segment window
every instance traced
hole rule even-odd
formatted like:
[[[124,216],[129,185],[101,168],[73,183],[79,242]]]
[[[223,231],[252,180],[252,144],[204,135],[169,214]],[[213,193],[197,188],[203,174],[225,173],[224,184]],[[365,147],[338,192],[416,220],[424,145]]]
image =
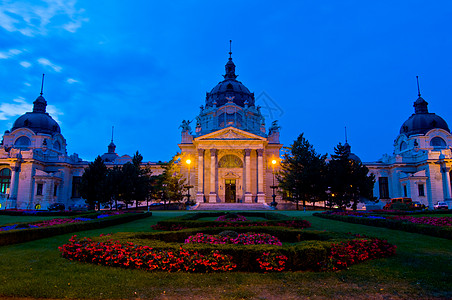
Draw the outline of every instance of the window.
[[[60,151],[61,149],[61,143],[60,145],[59,141],[56,141],[53,146],[54,149]]]
[[[0,193],[6,194],[7,193],[10,186],[11,180],[11,170],[7,168],[5,168],[0,171]]]
[[[36,195],[41,196],[43,193],[43,183],[38,183],[37,186],[37,190]]]
[[[436,137],[432,138],[430,142],[430,146],[432,146],[436,148],[445,148],[446,146],[446,142],[440,137]]]
[[[403,151],[407,149],[407,145],[406,142],[402,141],[402,143],[400,145],[400,151]]]
[[[56,197],[57,195],[58,186],[56,183],[54,186],[54,191],[53,196]]]
[[[380,199],[389,199],[389,194],[388,181],[388,177],[379,177],[378,182],[379,180],[379,189]]]
[[[218,165],[219,168],[241,168],[243,167],[243,163],[241,159],[237,156],[235,155],[229,154],[224,156],[219,160]]]
[[[82,177],[80,176],[74,176],[72,180],[72,198],[80,198],[81,196],[81,190],[80,192]]]
[[[29,138],[25,136],[21,136],[15,141],[14,145],[17,147],[29,147],[31,144],[31,142]]]
[[[407,186],[405,185],[403,185],[403,189],[404,197],[408,197],[407,194]]]
[[[418,195],[421,196],[425,196],[424,185],[425,184],[418,184]]]

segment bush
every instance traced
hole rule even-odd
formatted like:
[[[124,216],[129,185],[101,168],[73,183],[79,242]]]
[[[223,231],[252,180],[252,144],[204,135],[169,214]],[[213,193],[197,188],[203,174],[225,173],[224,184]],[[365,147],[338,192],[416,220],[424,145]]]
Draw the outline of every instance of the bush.
[[[291,240],[299,240],[291,244],[283,244],[282,246],[268,245],[196,244],[187,244],[181,245],[184,239],[193,234],[209,231],[213,233],[215,229],[219,234],[218,228],[205,228],[201,229],[189,229],[175,232],[153,233],[118,233],[111,236],[94,238],[93,243],[104,243],[113,240],[122,245],[128,244],[132,248],[148,247],[155,251],[162,251],[171,252],[173,256],[180,251],[187,251],[194,255],[209,256],[214,252],[225,257],[231,257],[229,262],[235,265],[234,270],[249,272],[260,272],[290,270],[333,270],[333,264],[328,264],[331,259],[331,250],[334,244],[337,243],[364,239],[349,235],[314,231],[308,232],[306,236],[316,237],[316,240],[304,240],[300,239],[302,233],[306,231],[283,228],[279,228],[280,232],[287,236],[290,230],[292,235]],[[383,245],[375,239],[365,238],[365,240],[372,240],[374,245]],[[271,229],[274,233],[278,232],[278,228],[262,227],[264,229]],[[105,250],[98,249],[96,253],[102,254]],[[167,270],[160,266],[158,270]],[[198,272],[199,268],[192,272]],[[132,256],[135,260],[137,256]],[[277,234],[278,238],[282,236]],[[381,251],[385,252],[383,247]],[[184,270],[185,266],[180,268]]]

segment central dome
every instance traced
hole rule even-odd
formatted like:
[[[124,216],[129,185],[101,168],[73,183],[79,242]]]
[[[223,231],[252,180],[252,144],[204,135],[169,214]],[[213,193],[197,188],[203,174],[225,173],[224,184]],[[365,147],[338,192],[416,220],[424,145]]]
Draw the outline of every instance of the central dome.
[[[27,128],[31,129],[35,133],[43,133],[52,135],[56,133],[61,133],[60,128],[58,124],[46,111],[46,107],[47,103],[43,96],[41,95],[33,102],[34,106],[32,112],[28,112],[18,118],[14,123],[11,131],[21,128]]]
[[[415,109],[415,113],[410,116],[403,124],[400,130],[400,134],[404,134],[408,137],[412,135],[419,134],[425,134],[432,129],[442,129],[450,133],[450,130],[446,121],[439,116],[434,113],[429,113],[427,108],[428,104],[419,94],[419,98],[415,101],[414,105]]]
[[[235,73],[235,65],[230,56],[225,68],[226,73],[224,76],[223,74],[224,80],[220,82],[212,89],[210,93],[206,93],[206,107],[210,107],[214,106],[214,103],[217,107],[223,105],[230,101],[242,107],[246,104],[249,106],[254,106],[255,102],[254,93],[251,93],[240,81],[236,80],[237,76]]]

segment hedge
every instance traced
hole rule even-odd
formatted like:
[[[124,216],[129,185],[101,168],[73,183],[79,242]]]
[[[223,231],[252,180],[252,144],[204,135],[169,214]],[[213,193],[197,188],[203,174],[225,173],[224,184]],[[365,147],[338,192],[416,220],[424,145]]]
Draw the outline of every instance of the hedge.
[[[283,246],[263,245],[205,244],[183,244],[184,239],[199,232],[199,229],[190,229],[174,232],[148,233],[117,233],[113,235],[95,238],[94,241],[105,241],[111,239],[115,241],[132,243],[138,245],[149,246],[156,250],[167,250],[178,251],[182,245],[184,250],[193,251],[206,255],[216,250],[223,254],[231,255],[237,265],[237,271],[255,272],[260,269],[256,258],[261,256],[263,252],[269,252],[281,254],[287,256],[286,270],[311,270],[318,271],[322,267],[319,263],[327,260],[331,245],[335,242],[354,239],[351,235],[327,233],[322,231],[311,231],[283,229],[264,227],[257,228],[242,228],[235,230],[239,228],[203,228],[202,232],[209,234],[216,234],[224,230],[233,230],[239,232],[257,232],[261,233],[265,230],[271,232],[283,241],[285,236],[286,240],[297,240],[298,235],[302,236],[301,241],[290,245],[283,244]],[[292,233],[292,238],[287,238],[288,230]]]
[[[416,224],[400,220],[382,219],[372,219],[363,217],[343,216],[321,213],[314,213],[313,216],[329,219],[352,223],[372,226],[381,227],[409,232],[416,233],[449,239],[452,239],[452,227],[447,226],[447,227],[432,226],[428,225]]]
[[[121,224],[152,216],[152,213],[125,213],[127,214],[113,215],[114,216],[98,219],[94,219],[90,221],[79,222],[46,227],[12,230],[0,232],[0,246],[26,242],[39,239],[46,238],[63,234],[72,233],[76,232],[103,228]],[[93,214],[83,215],[85,217]],[[28,222],[29,224],[34,222]]]

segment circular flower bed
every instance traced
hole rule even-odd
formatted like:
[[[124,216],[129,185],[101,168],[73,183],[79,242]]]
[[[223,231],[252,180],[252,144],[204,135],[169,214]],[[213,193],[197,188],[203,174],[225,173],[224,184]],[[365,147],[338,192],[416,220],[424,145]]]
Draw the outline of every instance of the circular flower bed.
[[[281,246],[282,244],[278,238],[269,234],[247,233],[241,233],[236,237],[216,235],[210,235],[202,233],[198,233],[195,235],[190,236],[185,240],[185,244],[225,244],[248,245],[252,245],[263,244]]]
[[[215,221],[226,222],[241,222],[248,221],[247,218],[241,215],[230,213],[223,215],[217,218]]]

